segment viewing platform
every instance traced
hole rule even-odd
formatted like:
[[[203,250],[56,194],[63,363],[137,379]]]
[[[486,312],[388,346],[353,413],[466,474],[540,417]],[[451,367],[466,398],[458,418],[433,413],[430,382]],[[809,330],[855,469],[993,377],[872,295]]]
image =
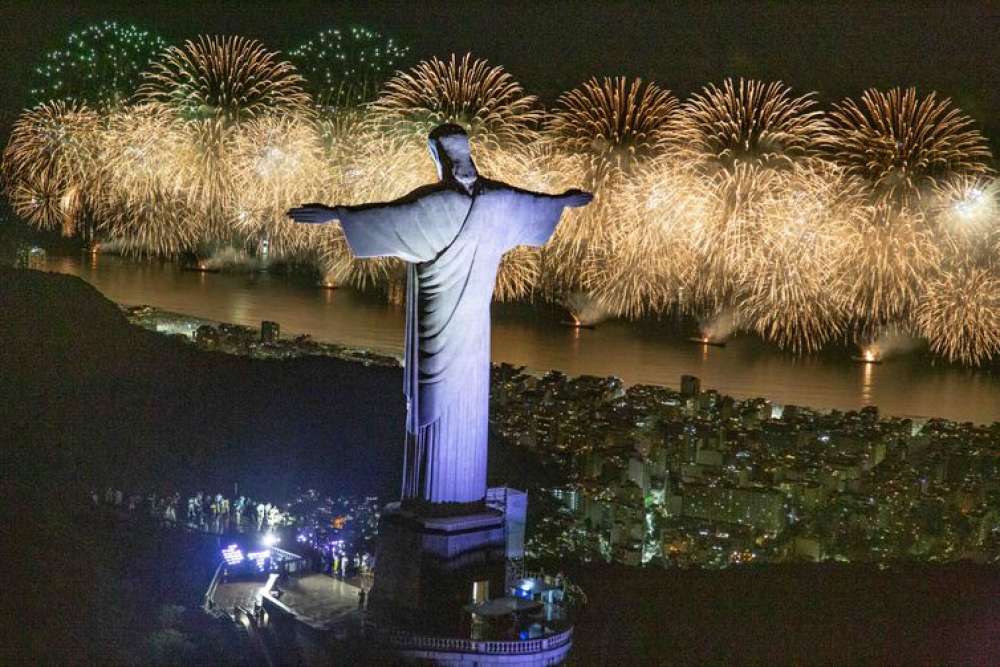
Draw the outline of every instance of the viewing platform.
[[[399,656],[415,662],[426,661],[444,665],[472,664],[479,665],[519,665],[537,667],[560,664],[564,661],[572,645],[573,628],[569,627],[561,632],[543,638],[531,640],[480,640],[425,636],[397,630],[371,628],[366,633],[370,639]]]

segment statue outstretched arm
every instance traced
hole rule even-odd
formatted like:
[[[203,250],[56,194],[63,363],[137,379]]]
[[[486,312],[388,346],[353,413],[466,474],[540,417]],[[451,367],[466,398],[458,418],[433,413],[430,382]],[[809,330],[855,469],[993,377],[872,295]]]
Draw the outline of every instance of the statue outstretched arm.
[[[594,198],[594,194],[578,189],[570,189],[559,195],[542,195],[544,196],[555,197],[561,200],[564,207],[576,208],[588,205]]]
[[[348,217],[359,222],[370,222],[399,215],[416,201],[412,193],[404,197],[390,202],[365,204],[352,206],[330,206],[320,203],[307,203],[297,207],[289,209],[286,214],[295,222],[305,224],[325,224],[335,220],[343,222],[344,218]]]
[[[584,206],[590,203],[595,195],[577,188],[569,189],[562,193],[554,194],[533,191],[519,188],[512,186],[505,186],[521,197],[533,200],[539,205],[556,205],[562,207],[566,207],[575,208]]]
[[[577,189],[571,189],[559,194],[548,194],[512,188],[516,194],[511,219],[517,220],[519,224],[511,225],[508,246],[513,247],[520,245],[537,246],[544,245],[553,235],[561,217],[564,208],[575,208],[585,206],[593,200],[593,194]]]
[[[315,203],[288,210],[288,215],[297,222],[308,224],[322,224],[338,220],[353,256],[358,258],[395,257],[411,262],[429,261],[454,236],[452,232],[449,236],[448,220],[461,220],[461,215],[451,209],[464,204],[468,208],[468,199],[438,188],[424,186],[394,201],[350,206],[331,206]]]
[[[337,219],[339,219],[338,211],[339,207],[332,207],[319,203],[309,203],[287,210],[287,216],[297,223],[308,224],[325,224]]]

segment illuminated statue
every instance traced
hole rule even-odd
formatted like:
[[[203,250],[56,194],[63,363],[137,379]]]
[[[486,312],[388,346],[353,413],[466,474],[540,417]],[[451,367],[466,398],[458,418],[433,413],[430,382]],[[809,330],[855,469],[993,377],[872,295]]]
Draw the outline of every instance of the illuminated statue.
[[[397,257],[407,262],[407,282],[404,391],[407,398],[407,414],[403,498],[436,502],[472,502],[482,500],[486,492],[489,387],[490,383],[490,305],[501,255],[519,245],[541,246],[552,236],[564,207],[579,207],[591,202],[592,195],[575,189],[556,196],[527,191],[479,176],[471,156],[467,134],[461,127],[449,123],[432,130],[428,145],[439,170],[440,182],[421,187],[393,202],[353,206],[305,205],[287,212],[295,221],[305,223],[339,222],[355,257]]]

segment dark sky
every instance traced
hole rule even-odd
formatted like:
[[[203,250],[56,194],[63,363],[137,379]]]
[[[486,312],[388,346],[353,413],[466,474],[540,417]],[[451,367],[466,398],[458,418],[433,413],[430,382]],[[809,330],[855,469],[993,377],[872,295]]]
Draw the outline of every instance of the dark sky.
[[[358,24],[377,29],[410,45],[416,57],[471,51],[504,66],[527,87],[547,101],[594,74],[624,74],[654,79],[681,95],[730,75],[782,80],[801,91],[817,91],[823,103],[859,93],[868,86],[914,85],[948,94],[980,123],[997,147],[1000,136],[1000,0],[995,1],[810,3],[733,1],[657,2],[560,2],[549,0],[526,2],[372,2],[362,3],[306,1],[268,2],[203,0],[159,2],[1,0],[0,11],[0,53],[5,71],[0,82],[0,126],[6,126],[26,101],[30,69],[42,52],[59,45],[70,31],[110,17],[154,29],[173,41],[206,33],[237,33],[259,38],[275,49],[289,49],[324,28]]]

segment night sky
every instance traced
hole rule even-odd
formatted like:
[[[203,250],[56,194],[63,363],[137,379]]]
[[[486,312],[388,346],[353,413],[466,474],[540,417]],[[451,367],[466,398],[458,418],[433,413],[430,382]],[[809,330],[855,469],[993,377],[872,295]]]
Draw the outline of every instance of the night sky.
[[[823,103],[858,94],[868,86],[916,85],[921,90],[935,89],[951,97],[982,126],[996,148],[1000,132],[1000,2],[857,2],[853,3],[719,2],[484,2],[287,2],[215,1],[127,2],[6,0],[0,4],[0,45],[5,71],[0,80],[0,128],[5,129],[26,103],[30,69],[44,51],[59,46],[68,32],[107,18],[133,22],[178,42],[201,33],[237,33],[258,38],[274,49],[287,50],[326,28],[360,25],[379,30],[411,46],[413,59],[470,51],[506,67],[528,90],[548,101],[594,74],[622,74],[653,79],[682,96],[708,82],[739,75],[783,80],[800,91],[816,91]]]

